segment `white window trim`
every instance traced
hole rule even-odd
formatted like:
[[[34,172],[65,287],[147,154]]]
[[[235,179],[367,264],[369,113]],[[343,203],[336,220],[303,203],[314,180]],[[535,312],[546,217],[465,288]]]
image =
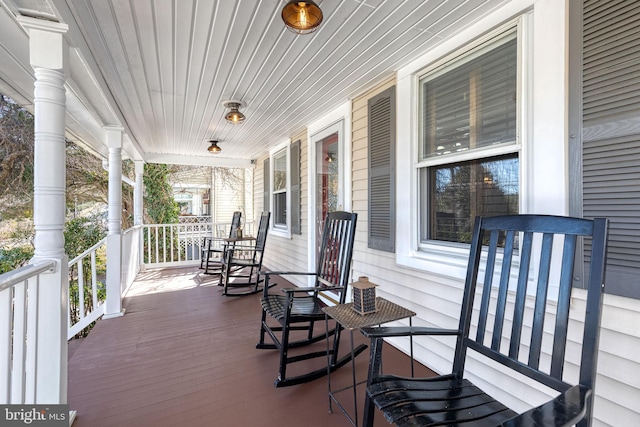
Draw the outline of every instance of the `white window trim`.
[[[531,83],[530,68],[532,61],[532,50],[530,45],[531,17],[526,14],[518,18],[491,30],[475,28],[464,40],[454,39],[444,43],[437,49],[399,71],[397,87],[397,140],[398,152],[407,154],[397,157],[398,182],[407,186],[409,191],[397,191],[396,200],[397,206],[408,206],[410,209],[398,209],[396,220],[396,261],[399,265],[441,275],[463,279],[465,277],[469,251],[468,245],[434,241],[426,244],[419,244],[418,215],[419,204],[418,185],[419,164],[423,167],[429,160],[418,162],[419,80],[427,71],[435,68],[453,57],[458,56],[480,44],[492,39],[510,28],[517,26],[519,58],[525,58],[518,66],[519,125],[516,145],[487,150],[489,151],[519,151],[520,173],[520,212],[527,212],[530,207],[527,201],[529,196],[529,186],[528,173],[531,169],[528,159],[526,142],[531,131],[529,127],[530,120],[527,116],[532,114],[533,108],[530,93]]]
[[[286,151],[286,165],[287,169],[286,178],[286,228],[275,224],[275,220],[270,221],[270,234],[276,236],[290,239],[292,238],[291,229],[291,182],[290,159],[290,154],[291,140],[287,138],[287,140],[277,145],[269,151],[270,173],[269,202],[271,206],[271,211],[273,211],[274,178],[275,166],[274,155],[285,149]]]

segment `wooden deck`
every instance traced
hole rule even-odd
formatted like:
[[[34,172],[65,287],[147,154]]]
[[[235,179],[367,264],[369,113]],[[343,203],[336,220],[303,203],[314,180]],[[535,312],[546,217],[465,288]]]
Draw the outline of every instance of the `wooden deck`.
[[[86,339],[70,346],[68,399],[71,409],[78,411],[74,427],[179,426],[350,426],[338,408],[329,414],[326,377],[306,384],[278,389],[273,386],[277,372],[278,358],[277,351],[256,349],[260,317],[259,296],[224,297],[214,277],[201,275],[196,268],[156,270],[140,274],[124,301],[126,316],[99,321]],[[387,345],[384,366],[409,366],[408,357]],[[348,364],[330,377],[334,387],[348,384],[351,378],[351,370]],[[357,357],[358,379],[365,379],[368,361],[368,351]],[[349,409],[353,405],[350,393],[344,392],[339,395]],[[348,333],[343,333],[341,353],[348,351]],[[389,426],[382,416],[377,416],[376,425]],[[356,342],[365,342],[362,334],[355,332]],[[359,394],[361,418],[363,394],[361,385]]]

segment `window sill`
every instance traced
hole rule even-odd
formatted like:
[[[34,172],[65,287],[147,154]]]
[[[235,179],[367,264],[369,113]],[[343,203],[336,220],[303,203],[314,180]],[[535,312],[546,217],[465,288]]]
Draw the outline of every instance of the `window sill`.
[[[286,229],[284,229],[272,228],[269,232],[269,234],[274,236],[281,237],[289,239],[291,239],[291,234],[290,230]]]
[[[443,245],[432,244],[427,247],[419,250],[415,250],[407,253],[398,253],[396,257],[397,264],[409,268],[435,274],[464,280],[468,263],[469,251],[469,247],[455,247]]]

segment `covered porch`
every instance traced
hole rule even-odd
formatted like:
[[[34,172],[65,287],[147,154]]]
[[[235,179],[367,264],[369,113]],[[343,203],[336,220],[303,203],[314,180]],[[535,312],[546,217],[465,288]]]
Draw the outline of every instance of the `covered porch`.
[[[251,169],[253,180],[244,187],[254,208],[249,221],[265,210],[273,214],[264,265],[274,270],[313,271],[318,227],[329,208],[359,213],[351,276],[367,275],[380,285],[378,294],[416,312],[420,325],[447,327],[456,324],[468,250],[463,236],[478,189],[484,190],[488,207],[494,200],[521,213],[610,217],[615,245],[611,245],[594,410],[595,426],[637,426],[640,422],[640,320],[638,182],[640,103],[637,61],[640,43],[640,8],[633,0],[496,0],[470,1],[322,0],[325,21],[313,35],[296,35],[287,30],[279,17],[284,0],[170,2],[166,1],[0,0],[0,90],[35,115],[34,209],[35,255],[29,266],[0,277],[0,403],[70,404],[80,425],[200,425],[211,419],[234,425],[332,425],[348,425],[340,413],[329,415],[326,382],[322,380],[294,388],[274,389],[276,355],[255,349],[259,309],[256,296],[240,299],[222,298],[219,287],[196,279],[199,245],[208,225],[145,224],[143,220],[144,164],[158,163]],[[109,177],[107,256],[106,301],[94,300],[94,311],[81,313],[82,324],[101,319],[81,345],[68,351],[68,338],[77,332],[70,323],[69,269],[81,261],[93,266],[96,247],[78,256],[64,253],[65,195],[65,142],[68,138],[108,163]],[[476,359],[472,375],[519,412],[549,393]],[[486,135],[498,121],[502,130],[480,147],[483,98],[483,72],[461,67],[485,56],[506,59],[506,75],[486,71],[487,93],[498,90],[496,108],[487,102]],[[441,114],[444,130],[460,136],[460,141],[439,137],[428,143],[426,128],[441,129],[428,113],[428,90],[443,75],[446,82],[465,82],[435,101],[434,118]],[[452,345],[433,339],[417,348],[418,359],[438,373],[450,368]],[[122,161],[135,163],[134,228],[122,230]],[[513,174],[502,188],[498,173],[475,173],[458,181],[442,173],[462,165],[474,170],[485,161]],[[237,101],[247,119],[239,126],[225,120],[229,102]],[[575,274],[574,306],[583,304],[582,274]],[[397,366],[403,366],[409,344],[403,340]],[[609,30],[613,21],[626,30],[624,38]],[[566,357],[568,371],[574,370],[574,352]],[[451,196],[442,208],[433,201],[440,196]],[[358,357],[358,371],[365,370],[367,356]],[[173,259],[173,238],[182,251]],[[383,139],[374,138],[374,129],[384,129]],[[223,152],[207,150],[217,140]],[[613,90],[600,82],[621,82]],[[605,48],[620,39],[620,50]],[[439,194],[438,175],[447,191]],[[445,233],[460,226],[454,239]]]

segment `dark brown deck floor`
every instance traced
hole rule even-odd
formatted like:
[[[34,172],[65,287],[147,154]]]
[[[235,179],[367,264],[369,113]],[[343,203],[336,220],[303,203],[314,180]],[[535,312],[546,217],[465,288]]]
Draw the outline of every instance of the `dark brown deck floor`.
[[[156,270],[140,274],[124,302],[126,316],[99,321],[87,338],[70,353],[68,398],[70,409],[78,411],[74,427],[179,426],[350,426],[340,409],[328,412],[327,377],[305,384],[277,389],[273,385],[277,372],[278,354],[274,350],[256,350],[260,318],[259,295],[244,297],[224,297],[212,276],[201,276],[196,268]],[[409,366],[409,358],[390,346],[385,347],[385,366]],[[330,376],[334,388],[350,383],[351,370],[349,364]],[[358,379],[365,379],[369,356],[367,351],[357,358]],[[340,393],[341,400],[352,410],[351,392]],[[349,333],[343,333],[341,353],[347,352]],[[361,424],[363,391],[359,386],[359,415]],[[376,418],[376,426],[389,425],[379,413]],[[361,334],[355,332],[356,342],[366,342]]]

